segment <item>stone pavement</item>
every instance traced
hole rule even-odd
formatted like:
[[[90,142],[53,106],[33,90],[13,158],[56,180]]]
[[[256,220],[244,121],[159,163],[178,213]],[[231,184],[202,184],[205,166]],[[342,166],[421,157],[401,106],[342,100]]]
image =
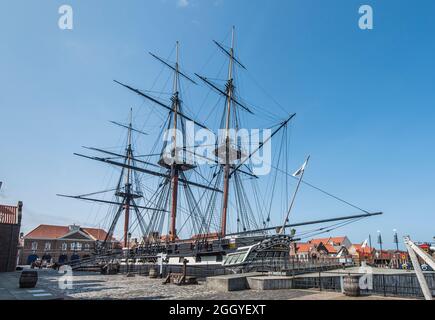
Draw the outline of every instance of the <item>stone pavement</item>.
[[[125,275],[101,275],[97,273],[83,272],[74,272],[72,289],[63,290],[59,288],[59,278],[61,274],[53,270],[38,270],[38,283],[34,289],[19,289],[18,284],[20,272],[0,273],[0,300],[36,300],[59,299],[131,299],[154,300],[166,299],[177,300],[293,300],[338,300],[356,299],[360,300],[373,299],[395,299],[390,297],[380,297],[374,296],[353,298],[347,297],[340,293],[332,292],[321,292],[317,290],[285,289],[260,291],[256,290],[248,290],[229,292],[219,292],[208,289],[204,282],[197,285],[179,286],[172,284],[162,285],[163,279],[151,279],[145,276],[126,277]]]
[[[60,292],[56,292],[46,286],[43,281],[39,278],[37,285],[33,288],[19,288],[19,280],[21,273],[20,271],[14,272],[0,273],[0,300],[42,300],[63,299],[63,294]]]

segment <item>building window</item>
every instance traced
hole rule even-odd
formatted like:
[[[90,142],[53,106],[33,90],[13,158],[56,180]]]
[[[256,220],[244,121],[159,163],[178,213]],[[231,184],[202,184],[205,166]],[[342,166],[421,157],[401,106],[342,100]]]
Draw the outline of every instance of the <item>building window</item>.
[[[85,250],[88,251],[90,250],[90,244],[85,244]]]
[[[51,250],[51,243],[50,242],[46,242],[45,245],[45,250],[47,251]]]
[[[38,244],[37,242],[32,242],[31,246],[32,250],[37,250]]]
[[[61,249],[63,250],[61,251],[66,251],[67,249],[67,243],[62,243]]]
[[[72,242],[70,245],[71,250],[81,251],[82,249],[82,243],[78,242]]]

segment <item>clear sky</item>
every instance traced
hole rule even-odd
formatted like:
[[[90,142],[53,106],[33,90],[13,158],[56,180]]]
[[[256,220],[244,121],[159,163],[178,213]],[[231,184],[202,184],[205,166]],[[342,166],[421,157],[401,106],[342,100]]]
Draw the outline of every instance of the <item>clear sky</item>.
[[[0,180],[4,182],[0,197],[0,203],[14,204],[21,199],[24,203],[23,231],[28,231],[39,223],[97,225],[104,215],[104,208],[57,197],[56,193],[78,194],[105,189],[112,173],[105,166],[72,156],[83,145],[107,147],[120,146],[124,132],[109,124],[108,120],[126,121],[129,106],[135,107],[136,123],[146,122],[148,111],[140,99],[115,85],[111,79],[124,80],[141,88],[150,88],[161,67],[145,53],[152,51],[168,57],[177,39],[181,42],[183,66],[190,72],[208,73],[204,67],[215,50],[211,39],[225,40],[232,25],[236,25],[238,55],[248,67],[249,74],[290,113],[298,112],[292,130],[292,156],[290,166],[296,168],[308,153],[312,157],[306,176],[307,180],[370,211],[384,211],[384,215],[335,232],[348,235],[356,243],[381,230],[386,244],[392,247],[392,230],[397,229],[400,235],[408,234],[418,241],[431,240],[435,233],[435,151],[434,147],[435,129],[435,2],[431,0],[407,1],[301,0],[263,1],[252,0],[28,1],[15,0],[0,2]],[[313,199],[308,191],[301,190],[300,205],[295,208],[293,222],[333,216],[321,202]],[[74,9],[74,30],[58,29],[58,7],[69,3]],[[372,5],[374,12],[374,30],[358,29],[358,7],[363,4]],[[246,84],[243,94],[250,101],[259,101],[279,114],[277,104],[267,100]]]

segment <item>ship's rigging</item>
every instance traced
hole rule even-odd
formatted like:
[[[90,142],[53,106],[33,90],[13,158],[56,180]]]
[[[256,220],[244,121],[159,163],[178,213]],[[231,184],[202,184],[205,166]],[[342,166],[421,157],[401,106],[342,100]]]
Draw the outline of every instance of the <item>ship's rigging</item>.
[[[121,170],[116,187],[102,192],[114,192],[114,201],[94,198],[99,192],[76,196],[60,195],[66,197],[109,204],[117,207],[110,223],[107,236],[100,248],[108,249],[107,245],[113,238],[120,217],[124,214],[123,247],[129,246],[130,234],[138,228],[140,232],[140,240],[142,247],[182,242],[182,230],[190,226],[185,238],[196,243],[205,242],[209,239],[222,239],[226,237],[259,235],[266,236],[275,232],[284,233],[287,228],[306,225],[334,222],[334,224],[299,233],[292,232],[292,236],[305,237],[329,231],[379,213],[371,213],[305,181],[300,176],[294,196],[290,199],[289,178],[296,178],[289,174],[288,161],[288,146],[289,126],[297,114],[291,113],[270,125],[271,135],[250,150],[245,150],[245,146],[232,133],[243,127],[241,113],[254,118],[259,111],[268,120],[273,112],[246,102],[238,93],[236,82],[236,69],[248,70],[235,53],[235,31],[233,26],[231,34],[231,43],[228,48],[218,41],[213,41],[217,47],[228,59],[228,72],[223,86],[215,79],[195,73],[196,77],[212,91],[218,94],[220,102],[225,101],[219,127],[225,133],[214,141],[214,158],[208,158],[194,152],[196,156],[211,162],[211,166],[204,170],[198,165],[187,160],[195,147],[187,144],[187,121],[193,123],[197,128],[209,130],[209,126],[196,119],[184,106],[182,91],[182,81],[196,86],[198,82],[180,67],[178,41],[175,46],[176,55],[175,62],[171,62],[153,53],[149,54],[172,73],[172,88],[169,102],[154,96],[152,92],[138,89],[131,85],[117,80],[115,82],[166,113],[162,129],[150,153],[145,155],[136,155],[132,146],[132,134],[147,135],[144,131],[133,127],[132,109],[128,124],[111,121],[116,125],[127,130],[127,141],[124,154],[93,147],[84,147],[89,151],[105,154],[106,157],[75,153],[75,155],[114,166]],[[310,187],[363,212],[362,214],[297,223],[289,223],[289,216],[300,183]],[[273,171],[266,186],[260,187],[257,180],[261,179],[254,171],[250,160],[254,159],[269,141],[279,136],[281,140],[275,155],[275,164],[270,162]],[[273,212],[277,207],[275,199],[279,189],[283,197],[281,208],[283,220],[273,221]],[[158,178],[157,187],[140,183],[139,174]],[[278,188],[277,179],[283,180],[283,187]],[[163,129],[170,138],[162,139]],[[217,103],[214,112],[220,109]],[[156,151],[162,141],[160,151]],[[176,134],[181,131],[181,138]],[[250,189],[246,186],[249,181]]]

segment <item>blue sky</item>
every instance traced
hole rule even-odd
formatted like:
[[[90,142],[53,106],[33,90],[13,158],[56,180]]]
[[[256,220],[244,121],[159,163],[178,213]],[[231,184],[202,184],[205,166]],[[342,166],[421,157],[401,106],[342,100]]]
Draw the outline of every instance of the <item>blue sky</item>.
[[[28,231],[39,223],[67,224],[72,222],[94,225],[104,217],[105,208],[55,197],[56,193],[78,194],[104,189],[114,174],[108,168],[73,156],[84,145],[110,147],[122,145],[123,132],[109,124],[108,120],[126,121],[129,107],[135,107],[135,121],[141,125],[147,121],[149,111],[140,99],[115,85],[111,79],[120,79],[141,88],[150,88],[161,69],[145,52],[153,51],[167,58],[178,39],[182,47],[181,58],[186,71],[207,74],[212,67],[206,63],[215,51],[211,39],[228,40],[229,27],[236,25],[238,55],[248,67],[248,77],[262,83],[259,91],[248,80],[240,85],[247,100],[257,102],[282,115],[282,110],[263,93],[267,92],[287,110],[298,114],[293,124],[290,166],[295,169],[309,153],[312,157],[305,179],[370,211],[384,211],[384,215],[335,232],[348,234],[353,241],[362,242],[370,232],[374,238],[377,230],[381,230],[388,245],[392,245],[392,231],[395,227],[401,235],[409,234],[416,240],[430,240],[435,236],[434,163],[435,79],[434,2],[429,0],[411,1],[296,0],[288,1],[225,0],[87,1],[1,1],[0,8],[0,180],[4,182],[0,202],[12,204],[21,199],[25,205],[23,230]],[[330,206],[320,201],[308,190],[303,189],[292,219],[298,221],[337,215]],[[66,2],[74,8],[74,29],[69,31],[58,29],[58,8]],[[372,5],[374,12],[374,29],[369,31],[358,29],[358,7],[363,4]],[[204,87],[190,90],[192,104],[203,99]],[[204,113],[195,110],[200,121]]]

